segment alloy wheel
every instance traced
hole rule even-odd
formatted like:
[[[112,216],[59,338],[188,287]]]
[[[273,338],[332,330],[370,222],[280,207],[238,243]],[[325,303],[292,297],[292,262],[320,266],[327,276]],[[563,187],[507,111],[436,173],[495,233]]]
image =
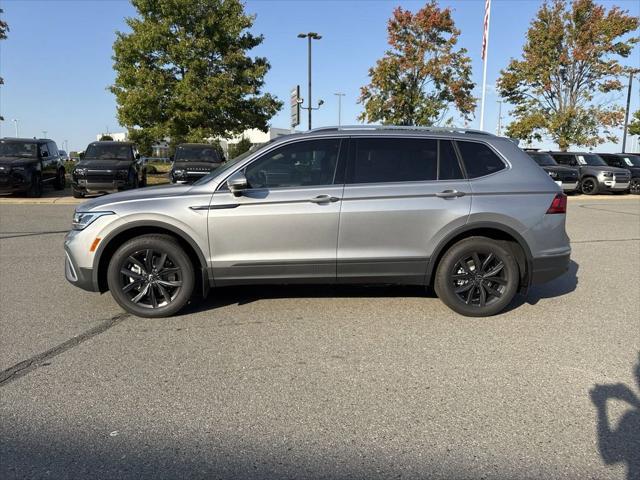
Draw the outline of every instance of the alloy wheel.
[[[168,306],[178,295],[182,287],[183,279],[182,270],[167,253],[153,249],[146,249],[134,252],[126,258],[120,270],[120,281],[122,293],[133,303],[141,307],[154,309]]]
[[[455,263],[449,277],[454,292],[458,299],[467,305],[481,307],[493,304],[501,298],[505,292],[508,280],[504,262],[495,253],[472,252],[466,254]]]
[[[635,194],[640,194],[640,179],[634,179],[631,181],[630,188],[630,193]]]
[[[593,193],[595,191],[596,187],[595,181],[591,179],[585,179],[582,183],[582,192],[588,195],[589,194]]]

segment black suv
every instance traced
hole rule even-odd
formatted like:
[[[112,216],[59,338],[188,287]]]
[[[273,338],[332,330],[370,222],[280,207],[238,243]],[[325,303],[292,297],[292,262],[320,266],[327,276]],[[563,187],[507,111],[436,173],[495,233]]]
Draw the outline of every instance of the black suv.
[[[87,194],[106,193],[145,186],[147,181],[146,167],[140,160],[140,156],[136,151],[135,144],[128,142],[104,141],[98,141],[89,144],[86,150],[72,172],[72,192],[74,197],[81,198]]]
[[[210,173],[222,164],[224,160],[214,146],[207,144],[198,144],[193,143],[177,145],[173,164],[171,169],[170,176],[172,183],[191,183]]]
[[[562,188],[565,193],[575,193],[579,191],[579,172],[576,167],[560,166],[549,153],[530,150],[526,150],[527,154],[540,166],[544,169],[555,182]]]
[[[587,195],[594,195],[603,192],[623,193],[629,188],[630,178],[629,170],[608,166],[599,155],[593,153],[575,152],[549,152],[552,156],[559,164],[573,167],[578,167],[580,175],[580,188],[582,192]]]
[[[636,194],[640,194],[640,155],[632,154],[619,154],[598,154],[609,166],[627,169],[631,173],[631,178],[629,188],[630,193]]]
[[[24,193],[30,197],[37,197],[41,196],[44,184],[52,184],[55,189],[62,190],[65,186],[65,171],[55,142],[49,139],[1,138],[0,143],[0,193]]]

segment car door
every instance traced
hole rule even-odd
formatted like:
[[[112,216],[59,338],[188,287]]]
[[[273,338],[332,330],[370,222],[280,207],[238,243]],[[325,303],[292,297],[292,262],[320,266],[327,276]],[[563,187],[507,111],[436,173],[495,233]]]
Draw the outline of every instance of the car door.
[[[431,249],[430,241],[447,225],[451,228],[464,225],[470,212],[471,200],[469,182],[465,179],[452,142],[448,140],[414,137],[375,137],[352,138],[342,205],[338,239],[337,270],[338,282],[423,283]]]
[[[279,283],[334,282],[336,277],[336,250],[341,200],[344,184],[337,174],[342,142],[339,138],[297,140],[271,149],[242,168],[250,186],[239,195],[230,192],[224,183],[213,195],[209,209],[208,220],[212,271],[216,285],[275,282]]]
[[[47,168],[47,177],[51,182],[55,179],[57,175],[57,171],[59,160],[59,153],[55,142],[48,142],[48,148],[49,152]]]
[[[41,143],[40,146],[41,170],[41,177],[42,181],[46,182],[51,180],[51,172],[52,156],[49,150],[49,143]]]

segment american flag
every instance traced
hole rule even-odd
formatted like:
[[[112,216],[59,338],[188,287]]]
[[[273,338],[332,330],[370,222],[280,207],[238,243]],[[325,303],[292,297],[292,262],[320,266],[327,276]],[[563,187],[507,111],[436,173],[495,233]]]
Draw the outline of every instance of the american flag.
[[[490,10],[490,6],[491,0],[485,0],[484,28],[483,29],[482,50],[481,57],[483,60],[485,59],[488,40],[489,24]]]

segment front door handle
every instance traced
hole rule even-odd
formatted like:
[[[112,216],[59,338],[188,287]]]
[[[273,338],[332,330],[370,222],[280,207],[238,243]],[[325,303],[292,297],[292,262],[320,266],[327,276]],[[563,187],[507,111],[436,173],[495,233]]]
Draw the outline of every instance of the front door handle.
[[[464,192],[460,192],[456,190],[446,190],[441,192],[437,192],[435,195],[440,198],[452,198],[461,197],[465,195],[465,193]]]
[[[319,204],[326,203],[332,203],[341,200],[337,197],[325,194],[323,195],[319,195],[310,199],[309,201],[313,203]]]

